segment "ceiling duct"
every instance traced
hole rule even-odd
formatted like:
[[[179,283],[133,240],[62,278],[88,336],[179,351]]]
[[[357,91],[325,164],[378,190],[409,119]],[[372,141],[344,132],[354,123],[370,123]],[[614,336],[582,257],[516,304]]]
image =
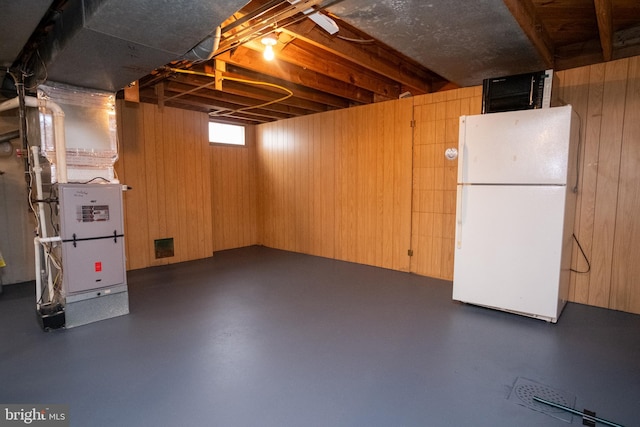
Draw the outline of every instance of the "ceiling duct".
[[[27,42],[39,23],[41,17],[46,13],[53,0],[22,0],[20,1],[5,1],[1,2],[2,13],[0,15],[0,84],[4,81],[7,71],[12,65],[14,61],[19,55],[22,48]],[[15,96],[15,88],[11,87],[12,95]]]
[[[331,6],[327,10],[341,19],[397,50],[447,79],[461,86],[480,85],[485,78],[543,70],[548,68],[511,13],[503,0],[461,0],[454,2],[447,0],[410,0],[406,1],[388,0],[346,0],[335,6]]]
[[[109,91],[116,91],[159,67],[182,57],[210,36],[222,22],[246,4],[248,0],[180,0],[172,1],[142,0],[82,0],[69,3],[39,50],[40,58],[32,64],[38,83],[47,80],[78,86]]]

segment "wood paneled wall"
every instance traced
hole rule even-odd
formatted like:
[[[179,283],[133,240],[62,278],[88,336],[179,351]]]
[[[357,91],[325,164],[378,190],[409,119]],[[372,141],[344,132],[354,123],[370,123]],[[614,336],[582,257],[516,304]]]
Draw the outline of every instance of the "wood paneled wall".
[[[161,109],[151,104],[137,104],[118,101],[118,128],[120,155],[116,168],[120,181],[133,189],[124,193],[126,257],[128,270],[207,257],[212,255],[212,222],[208,128],[208,118],[206,114],[166,107]],[[154,239],[174,238],[174,257],[155,259]]]
[[[444,160],[444,148],[457,145],[459,115],[480,113],[481,87],[473,87],[274,122],[256,127],[256,146],[243,149],[207,146],[205,115],[142,104],[119,104],[121,159],[116,166],[121,180],[135,189],[125,194],[128,266],[132,268],[209,256],[216,250],[259,243],[272,247],[448,279],[452,279],[456,163]],[[560,99],[573,105],[581,117],[580,185],[575,231],[593,267],[588,274],[572,274],[570,300],[640,314],[640,215],[640,125],[640,57],[559,72]],[[176,258],[156,261],[153,256],[153,238],[176,237]],[[576,248],[572,265],[580,270],[587,267]]]
[[[259,241],[267,246],[400,270],[409,271],[409,258],[411,186],[411,133],[412,99],[381,103],[276,122],[258,126],[257,137],[259,196]]]
[[[581,117],[582,148],[580,155],[580,183],[578,195],[575,232],[591,263],[591,272],[587,274],[573,274],[570,289],[572,301],[636,313],[640,313],[640,218],[640,112],[640,56],[560,72],[560,96],[563,101],[571,104]],[[576,248],[573,258],[575,267],[581,271],[588,267]]]
[[[217,145],[210,146],[211,195],[213,222],[213,250],[216,251],[253,245],[257,243],[257,198],[255,128],[249,125],[246,129],[246,143],[244,147]]]
[[[258,179],[261,183],[259,202],[260,239],[265,245],[401,270],[406,270],[410,258],[410,272],[452,280],[456,163],[444,160],[445,147],[457,145],[459,115],[481,113],[481,87],[474,87],[415,97],[409,103],[394,101],[270,124],[258,127]],[[580,156],[581,185],[576,216],[576,233],[592,264],[590,274],[572,274],[570,300],[581,303],[640,313],[640,234],[640,178],[640,57],[558,72],[560,98],[573,105],[582,118],[582,148]],[[407,207],[406,198],[406,170],[413,170],[412,207]],[[411,106],[415,120],[414,134],[406,129],[404,117],[411,117]],[[576,248],[573,259],[573,266],[583,270],[586,266]],[[319,149],[328,151],[321,165],[314,153]],[[414,257],[405,257],[408,232]],[[406,154],[413,136],[413,166]],[[311,129],[318,128],[326,132],[319,138]],[[406,208],[413,214],[407,229]],[[391,163],[395,182],[388,179]],[[305,237],[317,232],[318,241]],[[388,248],[395,261],[389,262]],[[384,250],[375,246],[382,241]],[[400,115],[404,120],[389,119]],[[395,120],[397,129],[389,128]]]
[[[314,115],[257,126],[258,192],[258,239],[260,243],[270,247],[335,258],[335,157],[334,149],[335,113],[329,113]]]
[[[457,160],[450,161],[445,158],[445,150],[450,147],[458,148],[459,116],[464,115],[480,114],[481,108],[482,87],[473,87],[419,96],[414,99],[414,112],[415,122],[413,146],[413,166],[412,243],[413,255],[411,263],[411,271],[423,275],[450,280],[453,279],[457,170]]]

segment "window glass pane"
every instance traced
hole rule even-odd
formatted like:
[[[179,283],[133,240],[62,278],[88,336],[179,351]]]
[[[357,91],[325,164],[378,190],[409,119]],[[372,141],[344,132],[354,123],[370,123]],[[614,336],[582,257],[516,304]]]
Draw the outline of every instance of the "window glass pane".
[[[218,143],[236,145],[245,145],[245,127],[236,125],[226,124],[213,122],[209,122],[209,139],[210,143]]]

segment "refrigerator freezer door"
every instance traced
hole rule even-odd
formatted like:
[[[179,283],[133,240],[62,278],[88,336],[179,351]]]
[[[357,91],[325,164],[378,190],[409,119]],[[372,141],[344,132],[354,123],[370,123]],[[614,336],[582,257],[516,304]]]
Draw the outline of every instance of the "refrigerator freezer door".
[[[469,116],[461,116],[460,123],[458,183],[503,184],[566,184],[570,142],[572,110],[571,106]]]
[[[566,295],[561,295],[561,281],[569,276],[561,272],[561,255],[563,247],[563,229],[566,188],[561,186],[498,186],[464,185],[458,188],[459,205],[457,221],[453,290],[453,299],[460,301],[523,314],[555,322],[564,305]]]

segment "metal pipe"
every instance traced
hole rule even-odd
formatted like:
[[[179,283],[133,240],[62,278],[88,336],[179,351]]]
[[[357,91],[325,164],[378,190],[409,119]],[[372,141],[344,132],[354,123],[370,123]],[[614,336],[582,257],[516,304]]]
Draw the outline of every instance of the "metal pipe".
[[[8,132],[1,135],[0,136],[0,143],[10,141],[12,140],[20,137],[20,133],[19,129],[14,131]]]
[[[613,422],[581,412],[572,408],[550,401],[540,398],[536,396],[533,396],[533,400],[568,412],[581,417],[585,420],[599,423],[607,425],[613,427],[624,427],[621,425]]]

